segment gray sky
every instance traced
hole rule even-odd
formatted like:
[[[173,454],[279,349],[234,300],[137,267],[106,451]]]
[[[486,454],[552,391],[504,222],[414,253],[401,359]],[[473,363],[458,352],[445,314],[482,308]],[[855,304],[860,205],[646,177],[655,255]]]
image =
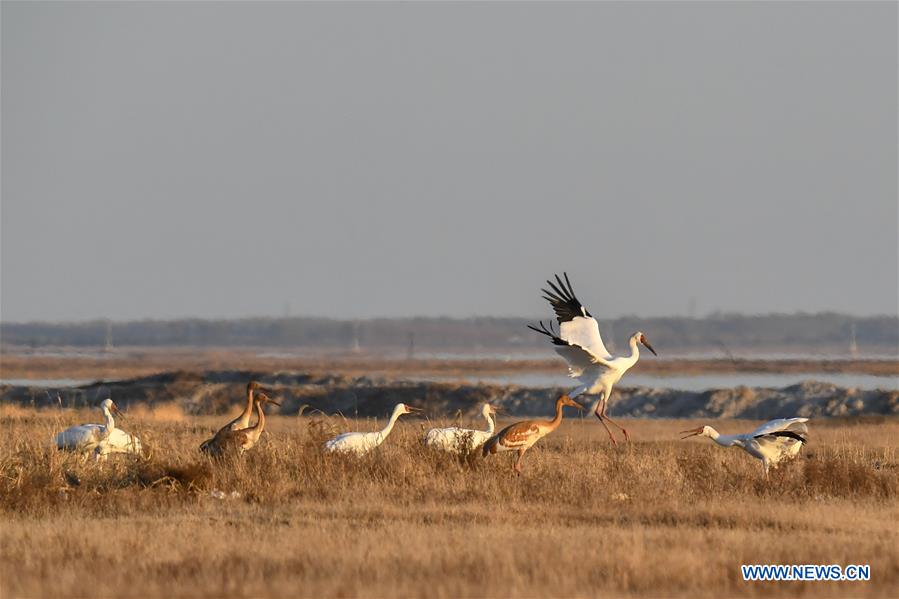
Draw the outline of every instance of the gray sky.
[[[579,295],[596,315],[664,315],[717,310],[748,312],[837,310],[857,314],[896,313],[899,289],[897,190],[897,3],[366,4],[332,3],[20,3],[2,2],[2,317],[5,321],[196,316],[210,317],[284,314],[353,317],[420,315],[537,315],[548,311],[536,290],[550,273],[567,269]]]

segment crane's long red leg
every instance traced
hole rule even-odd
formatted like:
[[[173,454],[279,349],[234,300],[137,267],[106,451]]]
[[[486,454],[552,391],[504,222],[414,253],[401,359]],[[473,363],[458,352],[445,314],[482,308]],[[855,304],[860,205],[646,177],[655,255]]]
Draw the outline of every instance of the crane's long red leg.
[[[629,436],[627,430],[623,427],[617,423],[605,414],[606,407],[606,403],[607,402],[603,401],[602,412],[602,419],[608,421],[621,430],[625,437],[625,441],[629,441]]]
[[[524,454],[526,450],[520,449],[518,452],[518,457],[512,469],[520,476],[522,471],[521,464],[522,459]]]
[[[600,400],[594,413],[600,421],[606,430],[609,436],[611,442],[613,446],[617,447],[617,441],[614,437],[611,431],[605,421],[605,395],[603,394]]]

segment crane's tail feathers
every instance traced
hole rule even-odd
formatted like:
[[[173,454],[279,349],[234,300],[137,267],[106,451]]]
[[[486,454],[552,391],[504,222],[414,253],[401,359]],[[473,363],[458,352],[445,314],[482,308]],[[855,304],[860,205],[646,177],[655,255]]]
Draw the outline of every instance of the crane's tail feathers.
[[[487,457],[491,453],[495,454],[497,450],[496,451],[496,446],[499,440],[499,435],[494,435],[485,442],[482,448],[482,456]]]

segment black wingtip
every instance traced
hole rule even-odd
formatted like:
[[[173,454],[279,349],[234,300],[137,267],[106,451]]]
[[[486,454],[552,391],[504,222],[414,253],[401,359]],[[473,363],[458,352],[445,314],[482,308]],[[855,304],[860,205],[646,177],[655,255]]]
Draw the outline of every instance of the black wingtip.
[[[791,438],[800,442],[807,445],[807,438],[796,432],[792,431],[776,431],[772,433],[767,433],[763,435],[759,435],[760,437],[769,436]]]
[[[569,290],[572,296],[574,298],[574,294],[573,287],[570,282],[567,272],[563,271],[563,274]]]
[[[560,324],[572,320],[577,317],[584,316],[591,317],[591,315],[575,295],[567,271],[563,271],[564,281],[558,274],[554,274],[555,282],[550,279],[546,280],[547,288],[541,288],[541,292],[544,294],[543,298],[551,304],[556,315],[556,319]]]
[[[550,281],[547,281],[551,286],[566,302],[570,302],[575,299],[571,296],[561,279],[558,275],[554,275],[556,280],[558,284],[558,287]]]
[[[557,273],[554,276],[560,287],[566,290],[567,292],[567,289],[565,285],[562,281],[562,280]]]
[[[549,322],[549,328],[542,320],[539,321],[540,329],[530,324],[526,325],[529,329],[551,338],[553,345],[567,345],[567,343],[559,337],[555,331],[551,319]]]

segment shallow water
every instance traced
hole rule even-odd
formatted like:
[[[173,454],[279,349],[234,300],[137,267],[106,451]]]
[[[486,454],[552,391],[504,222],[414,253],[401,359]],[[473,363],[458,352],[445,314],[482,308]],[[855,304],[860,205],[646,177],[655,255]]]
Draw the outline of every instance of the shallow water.
[[[794,373],[788,374],[766,373],[723,373],[717,374],[657,376],[639,375],[626,375],[618,386],[662,388],[690,391],[700,391],[741,386],[771,388],[781,388],[807,381],[825,382],[846,388],[854,387],[865,390],[899,390],[899,377],[846,373]],[[574,387],[578,384],[564,374],[526,373],[517,372],[504,375],[440,376],[412,376],[403,378],[414,381],[455,382],[464,380],[468,382],[542,388],[551,387]],[[69,388],[92,384],[94,379],[0,379],[0,385],[55,388]]]
[[[95,379],[74,379],[65,378],[61,379],[0,379],[0,385],[28,387],[65,388],[76,387],[93,383]]]

